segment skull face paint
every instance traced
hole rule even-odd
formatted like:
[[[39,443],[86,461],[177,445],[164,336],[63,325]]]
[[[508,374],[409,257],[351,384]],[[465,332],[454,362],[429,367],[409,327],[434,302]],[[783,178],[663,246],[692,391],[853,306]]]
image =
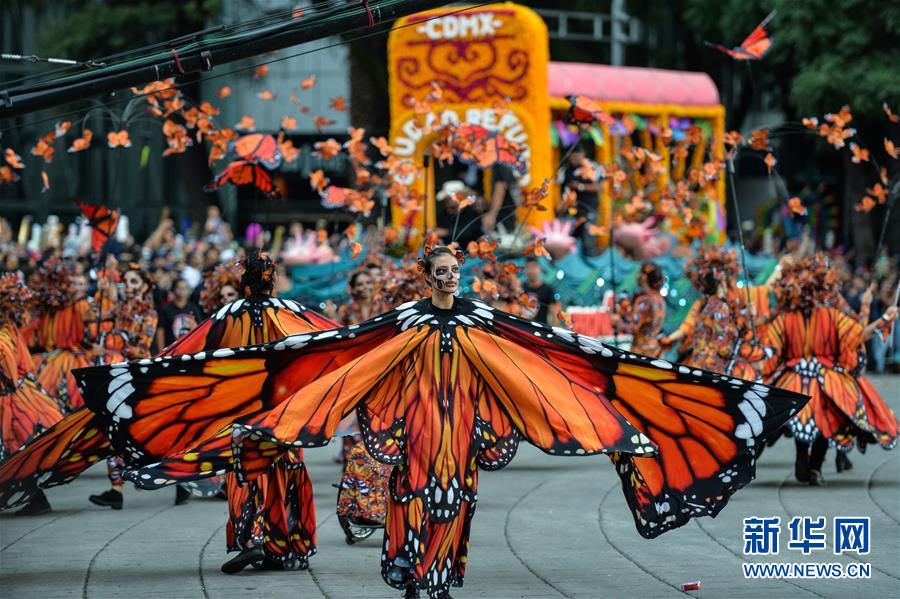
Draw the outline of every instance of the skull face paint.
[[[458,289],[460,280],[460,270],[459,265],[455,258],[451,256],[440,256],[432,266],[430,280],[432,288],[436,291],[447,293],[453,293]]]

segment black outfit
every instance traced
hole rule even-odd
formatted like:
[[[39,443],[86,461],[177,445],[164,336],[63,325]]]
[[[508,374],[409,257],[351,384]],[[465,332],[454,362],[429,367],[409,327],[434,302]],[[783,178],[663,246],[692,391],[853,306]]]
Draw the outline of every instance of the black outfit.
[[[188,301],[184,307],[179,308],[174,302],[166,305],[161,308],[159,314],[159,326],[164,332],[166,346],[170,345],[183,335],[189,331],[204,319],[203,311],[195,303]],[[187,318],[189,316],[193,317],[194,323],[190,324]]]
[[[574,238],[582,240],[582,250],[585,255],[592,256],[597,254],[596,243],[592,235],[588,235],[587,223],[595,224],[598,217],[597,209],[599,196],[597,191],[578,191],[579,183],[586,186],[597,182],[590,179],[577,175],[575,171],[581,167],[567,162],[566,166],[559,170],[558,182],[565,188],[570,188],[576,193],[577,201],[575,218],[584,217],[585,221],[576,226],[572,234]]]
[[[556,301],[554,289],[549,285],[544,282],[535,287],[530,286],[527,280],[523,287],[526,294],[538,302],[538,310],[533,320],[544,323],[548,323],[549,309],[550,304]]]
[[[498,225],[502,223],[507,230],[511,231],[515,229],[517,224],[515,214],[518,204],[518,200],[520,193],[519,182],[512,168],[502,164],[497,164],[493,170],[493,176],[492,183],[501,182],[506,184],[506,191],[496,221]],[[490,199],[493,197],[493,192]]]

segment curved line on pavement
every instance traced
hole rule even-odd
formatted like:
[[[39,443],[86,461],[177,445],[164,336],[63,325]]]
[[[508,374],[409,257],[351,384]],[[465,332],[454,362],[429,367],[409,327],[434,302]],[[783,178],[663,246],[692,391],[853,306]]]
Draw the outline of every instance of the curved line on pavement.
[[[510,520],[512,512],[527,497],[552,480],[548,478],[528,490],[513,503],[507,511],[504,526],[504,536],[507,546],[511,552],[516,558],[529,572],[546,585],[554,590],[561,596],[570,599],[572,596],[566,593],[541,575],[524,560],[513,547],[509,534]]]
[[[174,507],[174,505],[170,504],[137,521],[120,531],[106,542],[92,557],[88,565],[83,584],[82,593],[82,598],[87,599],[88,595],[88,587],[91,575],[92,569],[99,555],[115,541],[129,531],[146,521]]]
[[[74,514],[62,514],[64,515],[59,515],[29,530],[3,547],[0,552],[5,551],[10,547],[22,539],[31,534],[61,519]],[[83,511],[79,511],[75,513],[80,513]]]
[[[645,573],[665,586],[670,588],[677,592],[690,597],[691,595],[683,590],[678,586],[672,584],[655,574],[621,550],[612,540],[605,530],[602,517],[603,509],[603,505],[609,495],[615,488],[620,487],[620,483],[617,479],[604,494],[598,507],[598,524],[602,534],[609,545],[626,560]]]
[[[789,510],[785,504],[782,497],[782,490],[786,482],[794,473],[789,472],[784,478],[778,488],[777,496],[783,511],[791,518],[792,518],[796,515]],[[873,563],[869,562],[864,562],[869,564],[873,569],[893,579],[900,581],[899,577],[880,568]],[[861,558],[850,553],[844,553],[843,555],[850,558],[859,563],[864,563]]]
[[[205,579],[203,571],[203,560],[207,549],[213,539],[226,525],[225,523],[214,529],[214,530],[203,545],[200,552],[198,560],[198,573],[201,590],[205,599],[210,599],[208,592],[206,588]]]
[[[885,510],[879,502],[875,498],[872,492],[872,486],[876,473],[887,464],[892,461],[894,456],[890,456],[872,471],[869,476],[866,487],[867,493],[872,503],[883,513],[890,519],[899,525],[900,525],[900,520]]]

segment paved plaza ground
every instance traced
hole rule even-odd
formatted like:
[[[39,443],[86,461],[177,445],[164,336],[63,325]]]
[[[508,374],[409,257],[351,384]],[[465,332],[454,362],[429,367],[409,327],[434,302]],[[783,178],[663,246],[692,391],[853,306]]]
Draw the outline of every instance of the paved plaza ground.
[[[690,596],[791,598],[824,597],[890,598],[900,595],[900,449],[890,452],[871,446],[865,455],[853,452],[854,470],[837,475],[831,451],[824,471],[829,485],[821,489],[802,486],[793,480],[793,443],[784,439],[764,454],[754,482],[736,495],[716,519],[704,518],[652,541],[641,538],[636,531],[611,464],[607,458],[552,458],[524,444],[511,466],[497,473],[482,473],[465,588],[452,590],[455,598],[682,597],[681,583],[700,580],[703,588]],[[194,500],[181,507],[173,506],[174,490],[148,492],[127,488],[125,510],[113,511],[91,505],[86,497],[107,487],[104,465],[95,466],[76,482],[47,492],[55,511],[47,516],[23,518],[0,514],[0,597],[21,599],[67,597],[132,599],[145,597],[188,598],[301,598],[400,597],[401,593],[386,586],[379,577],[380,531],[359,545],[346,546],[333,511],[339,467],[332,462],[333,446],[306,453],[315,488],[319,522],[318,551],[308,572],[247,572],[229,577],[219,572],[224,560],[226,502],[214,499]],[[744,561],[871,563],[870,580],[745,580],[741,566]],[[832,516],[871,516],[873,550],[865,557],[834,556],[830,550]],[[743,556],[742,519],[753,515],[782,517],[781,555],[769,557]],[[828,516],[829,548],[805,558],[799,551],[786,550],[788,520],[795,515]],[[900,377],[872,377],[895,411],[900,412]]]

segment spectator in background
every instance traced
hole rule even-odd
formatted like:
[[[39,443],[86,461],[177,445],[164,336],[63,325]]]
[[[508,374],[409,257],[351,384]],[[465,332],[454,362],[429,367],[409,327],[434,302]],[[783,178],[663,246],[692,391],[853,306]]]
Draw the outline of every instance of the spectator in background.
[[[589,234],[587,224],[597,223],[599,195],[603,183],[600,177],[602,171],[599,165],[588,159],[584,147],[579,144],[570,153],[566,163],[557,173],[557,181],[560,186],[576,193],[577,203],[573,215],[571,210],[568,215],[576,220],[577,225],[573,232],[573,236],[582,241],[582,251],[585,255],[592,256],[598,254],[597,244],[594,236]]]
[[[485,234],[494,232],[498,223],[503,223],[506,230],[510,231],[514,230],[516,223],[515,214],[519,201],[520,192],[518,180],[513,169],[503,164],[498,163],[493,170],[492,185],[490,199],[487,210],[482,217],[482,226]]]
[[[556,316],[560,309],[560,303],[552,286],[542,281],[543,270],[537,258],[531,257],[526,259],[525,270],[526,278],[523,288],[523,292],[536,302],[536,313],[530,317],[539,322],[551,324],[556,323]]]
[[[202,273],[204,266],[204,258],[202,252],[195,250],[188,255],[188,261],[181,270],[181,277],[186,280],[191,288],[198,287],[202,280]]]
[[[469,242],[478,240],[482,235],[482,226],[477,222],[480,216],[485,210],[485,202],[474,190],[468,187],[461,180],[450,180],[445,182],[436,196],[437,203],[437,232],[440,237],[449,241],[455,241],[462,247],[466,247]],[[470,198],[475,199],[472,204],[466,205]]]
[[[159,325],[156,337],[157,352],[172,344],[180,337],[195,327],[203,318],[203,313],[197,304],[190,301],[192,288],[185,279],[181,278],[173,280],[171,290],[173,297],[172,302],[162,307],[159,314]]]

